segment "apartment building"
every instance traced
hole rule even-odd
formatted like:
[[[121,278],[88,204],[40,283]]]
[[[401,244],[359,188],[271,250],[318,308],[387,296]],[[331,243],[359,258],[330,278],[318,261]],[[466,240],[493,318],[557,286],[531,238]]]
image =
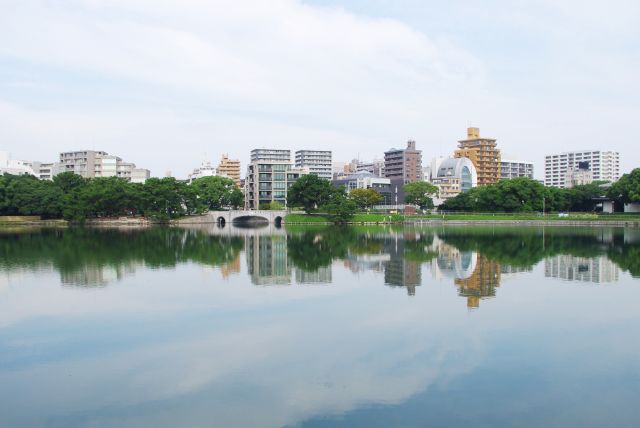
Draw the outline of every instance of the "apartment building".
[[[356,168],[356,172],[368,172],[377,177],[385,177],[385,165],[384,160],[380,159],[375,159],[370,162],[358,162]]]
[[[390,179],[394,182],[400,182],[405,184],[422,180],[422,155],[421,151],[416,149],[416,142],[411,140],[407,142],[407,149],[392,149],[385,152],[384,171],[385,177]]]
[[[245,180],[245,209],[259,209],[267,204],[276,202],[286,207],[287,201],[287,191],[296,180],[301,176],[309,173],[309,168],[295,168],[290,161],[290,151],[286,150],[279,150],[257,149],[251,152],[252,162],[248,165]]]
[[[510,159],[506,159],[502,158],[500,162],[500,179],[510,179],[520,177],[525,177],[533,179],[534,171],[534,167],[533,162],[522,161]]]
[[[228,156],[228,154],[223,154],[220,162],[217,168],[217,174],[222,176],[226,176],[234,181],[236,185],[240,187],[241,183],[240,172],[240,161],[231,159]]]
[[[134,182],[144,182],[150,175],[149,170],[136,167],[135,163],[124,162],[120,157],[109,154],[103,151],[84,150],[82,151],[64,152],[60,153],[58,172],[71,172],[82,176],[86,178],[111,177],[117,177]],[[135,181],[131,179],[135,175]]]
[[[301,168],[308,167],[310,174],[314,174],[323,179],[332,180],[332,151],[307,150],[299,150],[295,152],[295,168]]]
[[[287,163],[291,163],[291,151],[284,149],[253,149],[251,152],[251,162],[268,161]]]
[[[544,185],[565,188],[570,184],[566,181],[568,173],[570,169],[578,170],[580,162],[588,162],[592,176],[592,180],[596,181],[600,180],[614,182],[620,178],[620,166],[619,153],[612,151],[590,150],[586,151],[567,152],[545,156],[545,176]]]
[[[367,171],[362,171],[344,176],[338,177],[331,182],[335,186],[344,186],[348,194],[355,189],[373,189],[380,193],[385,200],[380,205],[392,205],[394,202],[394,195],[390,179],[381,177],[378,177]]]
[[[473,127],[467,128],[467,139],[458,141],[459,147],[454,153],[454,157],[459,158],[464,157],[469,158],[476,168],[478,177],[478,186],[482,186],[496,183],[500,179],[501,167],[501,154],[497,146],[495,139],[480,137],[480,132],[479,128]]]

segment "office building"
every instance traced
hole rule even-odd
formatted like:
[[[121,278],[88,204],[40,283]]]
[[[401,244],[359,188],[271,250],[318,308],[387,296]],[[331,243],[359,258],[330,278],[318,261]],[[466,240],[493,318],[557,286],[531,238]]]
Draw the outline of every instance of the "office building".
[[[277,202],[286,208],[287,200],[287,192],[289,187],[301,176],[309,173],[309,168],[294,168],[290,161],[279,160],[285,158],[285,154],[276,152],[284,152],[286,151],[275,150],[257,149],[262,152],[258,154],[256,150],[251,151],[252,159],[258,159],[251,162],[248,166],[245,181],[245,209],[258,209],[273,202]],[[289,151],[287,150],[287,159]]]
[[[568,152],[545,156],[545,185],[564,188],[567,187],[567,173],[570,168],[579,168],[579,162],[588,162],[592,175],[592,181],[603,181],[616,182],[620,177],[620,161],[618,152],[594,150],[592,151],[584,151]]]
[[[314,174],[323,179],[332,180],[332,151],[306,150],[298,150],[295,154],[295,168],[308,168],[310,174]]]
[[[432,172],[431,183],[438,187],[438,197],[434,198],[434,204],[438,206],[448,199],[456,196],[461,193],[469,191],[473,187],[478,186],[478,177],[476,169],[470,159],[463,157],[458,158],[436,159],[431,164],[438,167],[434,175]]]
[[[534,171],[534,167],[533,162],[520,161],[511,159],[506,159],[502,158],[500,162],[500,179],[510,179],[520,177],[525,177],[533,179]]]
[[[233,180],[235,184],[239,187],[241,186],[240,169],[240,161],[238,160],[229,159],[228,154],[223,154],[217,168],[217,174],[221,176],[227,177]]]
[[[478,180],[478,186],[482,186],[496,183],[500,178],[500,169],[501,155],[496,143],[496,139],[484,138],[480,137],[480,132],[479,128],[471,127],[467,129],[467,139],[458,141],[459,147],[454,153],[454,157],[460,158],[464,157],[469,158],[476,168]]]
[[[385,177],[391,179],[393,183],[405,184],[422,180],[422,156],[421,151],[416,149],[416,142],[411,140],[407,142],[407,149],[392,149],[385,152],[384,169]]]

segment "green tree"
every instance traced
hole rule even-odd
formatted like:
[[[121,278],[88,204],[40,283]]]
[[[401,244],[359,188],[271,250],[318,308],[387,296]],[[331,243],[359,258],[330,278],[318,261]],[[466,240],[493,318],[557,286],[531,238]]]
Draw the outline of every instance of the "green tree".
[[[189,186],[194,189],[197,198],[206,210],[219,210],[223,208],[236,207],[242,204],[242,193],[233,180],[225,177],[212,176],[199,178],[193,181]]]
[[[369,208],[375,205],[379,204],[384,201],[384,197],[378,192],[374,189],[369,188],[365,189],[354,189],[349,193],[349,197],[355,202],[357,207],[361,209]]]
[[[629,173],[625,174],[616,182],[610,187],[607,193],[607,196],[623,204],[634,203],[640,203],[640,168],[635,168]]]
[[[438,195],[438,188],[430,183],[423,181],[418,181],[404,185],[405,197],[405,201],[406,203],[418,205],[422,209],[433,208],[433,197]]]
[[[301,177],[295,181],[288,191],[287,200],[288,207],[302,207],[308,215],[319,207],[328,203],[332,193],[332,186],[329,181],[312,174],[308,174]]]
[[[334,188],[330,195],[327,203],[322,207],[328,215],[329,219],[337,223],[343,223],[352,219],[357,210],[356,203],[351,199],[347,197],[344,188],[340,187],[341,188]]]

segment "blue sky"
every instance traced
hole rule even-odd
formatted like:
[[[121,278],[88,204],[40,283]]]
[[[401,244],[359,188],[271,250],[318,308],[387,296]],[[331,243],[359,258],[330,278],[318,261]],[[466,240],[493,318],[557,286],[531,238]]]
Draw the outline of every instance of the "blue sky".
[[[639,2],[618,0],[608,2],[539,0],[464,2],[356,0],[352,1],[190,1],[114,0],[28,1],[9,0],[0,4],[0,149],[20,159],[54,160],[59,151],[88,148],[101,149],[120,156],[161,176],[168,170],[182,178],[205,158],[215,161],[225,152],[245,163],[252,147],[332,149],[336,160],[381,158],[384,149],[403,146],[408,138],[415,139],[426,161],[436,155],[450,155],[468,125],[478,126],[485,136],[497,138],[504,157],[535,161],[539,178],[544,154],[568,150],[595,149],[620,151],[624,172],[640,164],[640,154],[633,136],[640,111],[640,31],[636,21],[640,15]]]

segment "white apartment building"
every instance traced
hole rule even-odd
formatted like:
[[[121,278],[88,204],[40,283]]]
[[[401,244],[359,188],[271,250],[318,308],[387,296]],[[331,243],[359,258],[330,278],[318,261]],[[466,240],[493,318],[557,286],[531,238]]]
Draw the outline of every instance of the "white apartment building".
[[[193,170],[188,176],[188,181],[191,182],[196,179],[204,177],[216,176],[216,168],[212,166],[211,162],[207,161],[203,161],[201,165]]]
[[[580,162],[588,162],[592,175],[594,181],[600,180],[614,182],[620,178],[620,165],[619,152],[594,150],[590,151],[567,152],[558,154],[545,156],[545,178],[544,182],[545,186],[551,186],[564,188],[567,187],[566,179],[568,170],[571,168],[577,169]]]
[[[525,177],[533,179],[534,171],[534,166],[533,162],[522,161],[510,159],[501,158],[500,165],[500,179],[510,179],[520,177]]]
[[[251,162],[271,161],[276,162],[291,163],[291,151],[286,149],[253,149],[251,152]]]
[[[617,265],[604,256],[591,257],[591,258],[568,255],[559,255],[551,257],[545,259],[545,277],[559,278],[568,281],[577,281],[597,283],[606,283],[618,281],[620,270]]]
[[[110,177],[117,177],[122,178],[128,181],[133,181],[132,176],[135,169],[135,174],[136,180],[141,180],[143,176],[149,177],[150,173],[147,169],[136,168],[136,164],[125,162],[120,158],[102,151],[84,150],[85,151],[64,152],[60,153],[58,173],[65,172],[72,172],[87,178]]]
[[[301,168],[308,167],[310,174],[314,174],[321,178],[332,180],[332,151],[307,150],[299,150],[295,152],[295,168]]]
[[[0,151],[0,175],[7,173],[13,175],[36,175],[30,163],[28,162],[12,159],[11,160],[10,156],[8,152]]]

